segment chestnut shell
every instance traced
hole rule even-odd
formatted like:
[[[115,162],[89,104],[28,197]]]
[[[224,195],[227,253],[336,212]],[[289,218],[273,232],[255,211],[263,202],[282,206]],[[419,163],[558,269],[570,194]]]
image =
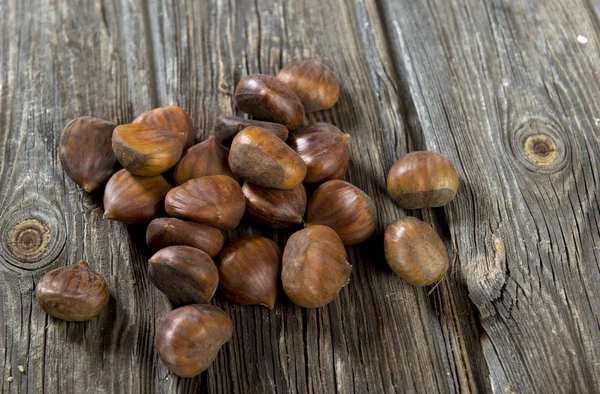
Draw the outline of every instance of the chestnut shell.
[[[246,214],[251,220],[259,225],[275,229],[280,229],[293,227],[303,222],[303,216],[306,210],[307,200],[306,190],[302,184],[292,189],[276,189],[263,187],[246,182],[242,188],[244,194],[246,199]]]
[[[187,221],[175,218],[169,218],[165,217],[152,220],[149,225],[146,232],[146,241],[148,245],[154,252],[167,247],[181,245],[193,247],[207,253],[211,258],[217,255],[224,245],[224,237],[222,232],[218,229],[204,224]]]

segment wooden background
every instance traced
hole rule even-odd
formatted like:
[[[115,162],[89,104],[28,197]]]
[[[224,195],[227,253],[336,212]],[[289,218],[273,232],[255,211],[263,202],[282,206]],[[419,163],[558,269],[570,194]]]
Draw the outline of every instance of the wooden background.
[[[0,393],[150,393],[154,392],[289,393],[495,392],[500,393],[598,392],[600,388],[600,210],[598,194],[600,179],[600,1],[588,0],[327,0],[282,1],[0,0],[0,250]],[[102,220],[101,195],[88,196],[61,171],[56,145],[63,126],[74,117],[90,114],[124,124],[149,108],[175,103],[191,112],[198,140],[209,135],[216,116],[237,113],[231,96],[238,80],[249,73],[274,73],[292,59],[316,57],[331,65],[344,87],[339,103],[330,111],[311,114],[307,121],[330,121],[352,136],[352,161],[347,179],[371,195],[379,208],[377,233],[367,243],[347,250],[354,268],[352,280],[336,301],[319,310],[302,310],[280,295],[275,309],[231,305],[217,297],[212,301],[232,317],[236,330],[209,371],[196,379],[177,379],[158,360],[153,345],[156,318],[171,308],[165,297],[147,281],[144,228]],[[394,275],[383,260],[382,237],[386,224],[403,215],[415,215],[435,225],[449,247],[453,262],[450,275],[436,289],[410,287]],[[446,154],[455,164],[462,179],[457,198],[443,209],[404,212],[385,196],[385,176],[392,163],[405,152],[426,148]],[[36,304],[35,282],[48,270],[76,262],[85,257],[108,281],[113,298],[101,316],[87,323],[67,323],[47,317]],[[240,229],[229,236],[257,234],[258,230]],[[269,233],[282,247],[288,235]]]

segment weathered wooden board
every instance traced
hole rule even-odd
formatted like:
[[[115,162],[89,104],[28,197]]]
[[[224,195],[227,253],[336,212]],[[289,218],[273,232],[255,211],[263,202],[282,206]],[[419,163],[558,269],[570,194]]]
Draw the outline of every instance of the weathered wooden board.
[[[76,1],[0,1],[0,130],[0,282],[0,350],[1,392],[316,392],[569,392],[595,391],[599,388],[598,271],[599,252],[598,153],[598,3],[552,0],[532,4],[494,0],[284,1],[225,2],[112,0],[82,4]],[[348,250],[354,270],[352,281],[335,302],[317,311],[298,308],[282,295],[275,309],[232,305],[217,298],[213,301],[234,319],[235,333],[207,373],[195,379],[179,379],[158,363],[153,344],[156,317],[171,309],[169,303],[147,280],[144,228],[103,221],[100,195],[88,196],[62,173],[55,144],[64,124],[74,116],[93,115],[124,123],[151,107],[176,103],[193,114],[198,140],[208,136],[216,116],[237,113],[231,96],[239,78],[252,72],[274,73],[288,60],[314,56],[328,63],[341,80],[343,92],[339,103],[330,111],[310,115],[309,121],[328,120],[352,135],[352,164],[347,178],[373,197],[379,208],[377,234],[363,245]],[[452,274],[435,289],[416,289],[403,283],[387,268],[382,251],[382,231],[394,218],[415,214],[436,225],[453,256]],[[385,196],[385,174],[395,159],[416,148],[440,151],[455,161],[463,182],[456,199],[444,209],[403,212]],[[113,298],[102,316],[88,323],[66,323],[47,317],[35,302],[34,285],[46,271],[85,258],[108,280]],[[271,236],[283,247],[288,235],[243,228],[229,233],[230,238],[261,233]],[[586,45],[576,41],[579,33],[590,40]]]

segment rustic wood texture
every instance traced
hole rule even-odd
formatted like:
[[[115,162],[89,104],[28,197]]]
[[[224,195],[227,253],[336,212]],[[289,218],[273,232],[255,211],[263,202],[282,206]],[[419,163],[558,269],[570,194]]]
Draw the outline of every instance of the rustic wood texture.
[[[597,192],[600,181],[600,86],[600,3],[589,0],[546,0],[537,2],[481,0],[182,1],[107,0],[95,2],[32,0],[1,0],[0,5],[0,225],[0,393],[162,392],[339,393],[444,392],[589,392],[600,391],[600,273],[600,206]],[[379,209],[377,233],[362,245],[347,249],[353,268],[352,280],[333,303],[317,310],[299,309],[281,294],[274,309],[233,305],[217,297],[212,301],[233,318],[234,334],[208,371],[195,379],[182,379],[170,374],[158,360],[153,344],[156,318],[171,309],[169,302],[148,280],[143,226],[127,226],[102,219],[101,194],[88,195],[62,172],[56,148],[62,126],[76,116],[93,115],[124,124],[151,107],[178,103],[193,117],[198,141],[209,135],[216,116],[237,114],[232,96],[238,79],[253,72],[273,74],[289,61],[314,56],[328,63],[342,84],[341,101],[331,110],[310,114],[306,122],[330,121],[352,136],[352,159],[347,179],[373,197]],[[399,280],[385,264],[382,245],[385,226],[399,216],[415,215],[435,225],[450,250],[452,272],[437,287],[414,288]],[[385,194],[385,175],[400,155],[421,148],[445,153],[456,165],[462,181],[456,199],[443,209],[401,211]],[[48,270],[84,259],[107,279],[112,297],[107,309],[97,318],[87,323],[66,323],[46,316],[35,301],[35,283]],[[271,236],[282,248],[290,233],[251,229],[245,224],[228,237],[256,234]]]

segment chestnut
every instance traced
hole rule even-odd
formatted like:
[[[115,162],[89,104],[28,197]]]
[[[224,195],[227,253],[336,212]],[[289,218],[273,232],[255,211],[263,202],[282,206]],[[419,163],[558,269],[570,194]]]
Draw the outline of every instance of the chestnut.
[[[237,179],[237,175],[232,172],[228,163],[229,150],[217,141],[214,137],[210,137],[209,139],[193,146],[187,151],[179,161],[174,168],[174,180],[177,185],[180,185],[191,179],[212,175],[225,175]]]
[[[246,305],[262,305],[272,309],[276,299],[281,269],[281,252],[276,243],[264,236],[238,239],[228,244],[218,256],[217,263],[219,274],[219,290],[225,299],[234,303]]]
[[[156,108],[145,112],[136,117],[132,123],[144,123],[158,128],[167,129],[177,137],[182,145],[184,150],[188,148],[194,144],[194,132],[192,119],[186,111],[177,106],[172,105],[170,106]]]
[[[248,127],[240,132],[234,139],[229,153],[229,164],[233,172],[237,174],[247,181],[261,186],[282,189],[293,189],[301,183],[306,174],[306,164],[289,146],[269,132],[259,127]]]
[[[163,211],[164,200],[167,193],[171,189],[171,185],[160,175],[148,177],[137,176],[130,173],[127,170],[123,169],[113,175],[107,184],[104,193],[104,218],[110,220],[116,220],[128,223],[145,223],[149,222],[155,218]]]
[[[129,124],[117,126],[113,131],[112,142],[112,148],[115,155],[124,168],[133,174],[143,176],[149,176],[158,175],[164,172],[170,168],[178,161],[182,154],[183,146],[178,138],[169,131],[165,129],[157,128],[154,126],[140,123],[138,124]]]
[[[275,229],[289,228],[297,225],[303,222],[303,217],[307,203],[307,197],[305,187],[301,184],[292,189],[279,189],[267,188],[246,182],[242,188],[244,194],[246,199],[246,214],[251,220],[260,225]]]
[[[326,305],[335,299],[340,290],[349,282],[352,266],[347,262],[347,258],[343,243],[335,232],[331,228],[320,225],[312,225],[293,234],[289,239],[284,249],[282,267],[282,282],[285,292],[294,303],[305,308],[314,308]]]
[[[86,321],[98,316],[107,304],[109,299],[109,292],[108,287],[101,275],[93,271],[85,260],[81,260],[78,264],[57,268],[45,274],[39,281],[36,287],[36,298],[41,308],[52,317],[68,321]]]
[[[219,229],[206,225],[174,218],[158,218],[151,221],[146,232],[146,241],[148,245],[154,252],[167,247],[181,245],[193,247],[202,251],[209,255],[211,258],[216,256],[222,248],[224,244],[224,237],[222,233]]]
[[[320,185],[313,193],[309,200],[307,214],[307,224],[319,224],[331,227],[338,235],[345,245],[355,245],[362,242],[371,236],[376,227],[376,207],[371,198],[356,186],[341,180],[331,180]]]
[[[73,120],[66,125],[61,135],[59,145],[59,158],[66,173],[78,184],[84,188],[86,192],[90,193],[103,188],[110,178],[121,166],[112,150],[112,134],[116,124],[101,119],[90,117],[81,117]]]
[[[339,179],[343,178],[348,168],[350,149],[350,136],[342,132],[336,127],[331,124],[323,122],[319,122],[295,132],[289,139],[288,144],[303,160],[307,166],[307,171],[304,182],[309,183],[316,183],[334,179]]]
[[[262,121],[245,119],[240,117],[217,117],[213,132],[215,138],[221,143],[226,145],[230,145],[234,137],[242,130],[247,127],[253,126],[260,127],[272,133],[283,141],[288,140],[289,131],[283,124]]]
[[[256,119],[279,123],[283,124],[287,129],[291,130],[298,129],[304,120],[304,108],[298,96],[286,85],[274,77],[260,74],[252,74],[241,79],[236,88],[235,93],[235,100],[238,108],[242,111],[250,114]]]
[[[454,165],[444,156],[436,152],[418,151],[407,154],[394,163],[387,176],[387,189],[390,196],[399,206],[405,209],[414,209],[439,207],[444,205],[455,197],[458,187],[458,176]]]
[[[189,180],[180,186],[174,188],[166,195],[165,204],[166,212],[171,216],[186,219],[216,227],[222,230],[228,230],[237,227],[245,211],[245,198],[238,182],[231,177],[220,175],[214,175]]]
[[[180,305],[208,302],[215,293],[219,280],[219,273],[213,261],[207,254],[200,250],[189,246],[171,246],[160,250],[149,259],[148,275],[152,283],[174,303]]]
[[[212,364],[223,344],[230,340],[233,330],[232,320],[220,309],[212,305],[200,304],[198,305],[187,305],[174,310],[159,319],[155,339],[155,344],[159,358],[171,372],[182,377],[192,377],[198,375],[207,369]]]
[[[445,276],[449,266],[446,247],[432,226],[422,221],[412,217],[405,217],[392,222],[386,229],[384,237],[384,248],[386,260],[393,271],[403,279],[412,285],[419,286],[426,286],[439,281]]]
[[[284,83],[293,90],[303,103],[306,112],[310,112],[332,108],[338,100],[340,91],[339,83],[331,71],[322,63],[313,59],[296,61],[288,64],[277,73],[276,78]]]

